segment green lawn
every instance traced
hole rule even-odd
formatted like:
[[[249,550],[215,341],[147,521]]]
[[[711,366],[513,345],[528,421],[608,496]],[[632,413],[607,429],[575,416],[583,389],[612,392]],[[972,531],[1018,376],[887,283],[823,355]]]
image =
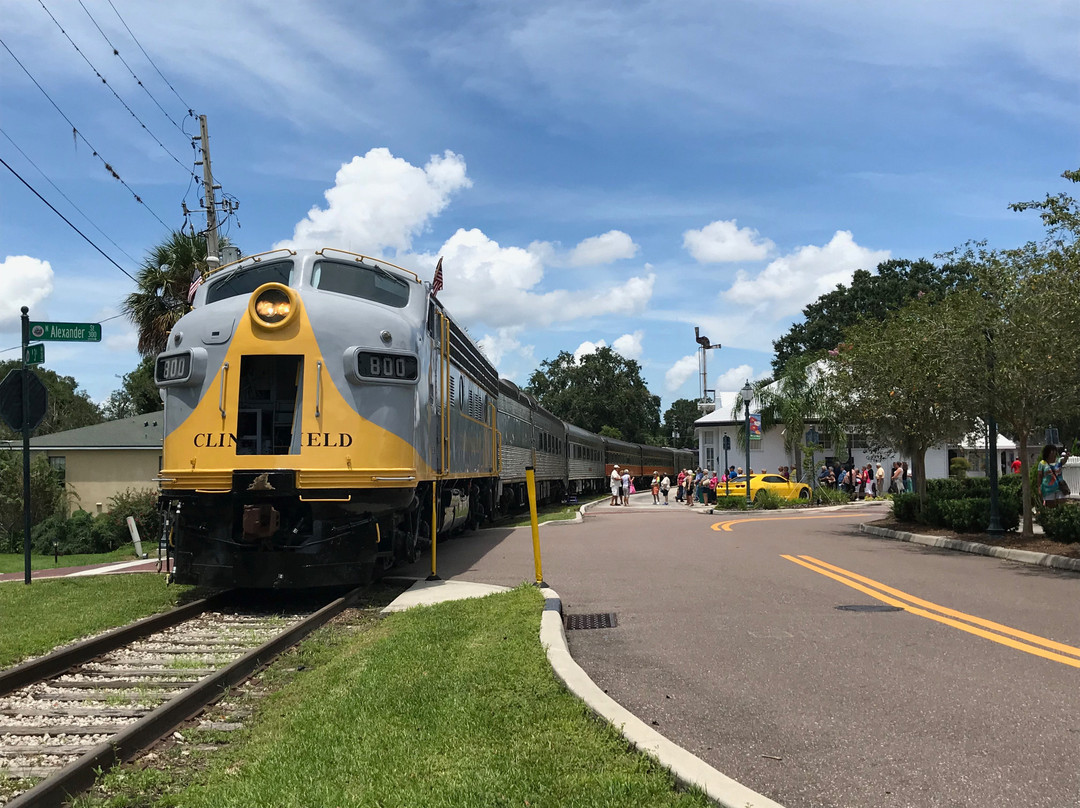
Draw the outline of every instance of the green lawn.
[[[569,520],[575,518],[581,506],[593,500],[583,499],[577,504],[572,505],[554,504],[537,506],[538,524],[547,521]],[[497,520],[492,523],[491,527],[516,527],[528,525],[532,522],[527,510],[523,513],[514,515],[502,520]]]
[[[148,808],[222,808],[226,806],[294,806],[467,808],[490,806],[627,806],[709,806],[702,794],[676,791],[671,775],[642,754],[630,751],[624,738],[597,719],[555,679],[537,636],[543,599],[536,588],[524,586],[510,593],[410,610],[381,620],[353,617],[352,633],[342,623],[320,632],[263,677],[263,686],[276,681],[281,689],[254,703],[256,715],[231,735],[185,729],[185,747],[172,749],[164,769],[128,767],[108,773],[93,796],[76,801],[78,807],[139,805]],[[224,740],[229,743],[207,753],[202,745]]]
[[[26,658],[43,654],[62,644],[134,621],[139,618],[171,608],[183,599],[190,598],[191,587],[166,586],[163,576],[146,574],[123,574],[72,578],[35,580],[28,586],[20,581],[0,583],[0,667],[6,667]]]
[[[54,555],[31,554],[31,570],[43,570],[61,567],[69,567],[111,562],[132,560],[136,559],[133,547],[126,546],[108,553],[94,554],[62,555],[54,563]],[[13,554],[4,552],[0,557],[0,574],[7,573],[24,572],[24,557],[22,553]],[[148,551],[144,543],[144,551]],[[156,553],[156,543],[153,548]]]

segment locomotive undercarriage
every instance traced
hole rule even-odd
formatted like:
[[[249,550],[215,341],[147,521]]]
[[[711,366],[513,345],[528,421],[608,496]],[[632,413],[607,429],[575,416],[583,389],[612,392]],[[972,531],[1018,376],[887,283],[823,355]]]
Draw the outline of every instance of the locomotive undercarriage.
[[[167,492],[160,501],[171,526],[170,552],[175,562],[174,582],[224,588],[270,588],[297,589],[367,584],[393,566],[415,561],[422,546],[430,545],[431,485],[422,483],[417,489],[365,489],[318,491],[294,489],[291,472],[235,472],[233,491],[225,493]],[[446,481],[438,483],[438,501],[443,504],[438,519],[440,536],[468,527],[475,528],[490,514],[490,481]]]

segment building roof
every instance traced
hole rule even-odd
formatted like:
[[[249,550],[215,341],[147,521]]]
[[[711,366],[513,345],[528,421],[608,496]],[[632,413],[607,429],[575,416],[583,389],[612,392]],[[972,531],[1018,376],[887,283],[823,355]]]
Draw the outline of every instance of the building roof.
[[[164,411],[157,412],[124,418],[32,438],[30,442],[30,450],[106,450],[129,449],[162,450],[164,430]],[[22,447],[21,440],[5,441],[7,448],[18,450]]]
[[[703,416],[694,422],[694,427],[703,427],[721,423],[728,424],[743,421],[742,416],[734,419],[731,414],[733,408],[738,401],[741,409],[742,400],[740,391],[721,391],[716,393],[716,407],[714,411]],[[754,403],[752,402],[751,406],[753,411]]]

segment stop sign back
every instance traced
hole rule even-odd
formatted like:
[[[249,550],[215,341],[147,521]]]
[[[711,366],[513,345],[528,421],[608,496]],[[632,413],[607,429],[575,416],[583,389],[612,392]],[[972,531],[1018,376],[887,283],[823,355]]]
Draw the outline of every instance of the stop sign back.
[[[46,414],[48,403],[48,395],[44,383],[29,369],[14,368],[0,383],[0,416],[9,427],[18,432],[22,431],[24,419],[22,395],[22,375],[26,373],[29,387],[29,409],[27,419],[31,432],[38,427]]]

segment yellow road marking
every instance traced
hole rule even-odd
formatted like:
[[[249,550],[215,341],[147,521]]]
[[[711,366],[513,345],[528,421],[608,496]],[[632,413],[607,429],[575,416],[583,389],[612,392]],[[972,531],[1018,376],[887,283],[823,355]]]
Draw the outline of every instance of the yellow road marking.
[[[782,520],[822,519],[835,518],[849,518],[855,516],[861,516],[866,514],[857,514],[848,513],[844,514],[837,514],[794,516],[770,517],[745,518],[716,523],[710,526],[713,531],[719,531],[732,532],[731,527],[734,525],[751,522]]]
[[[1080,659],[1075,659],[1055,653],[1025,642],[1021,642],[977,627],[973,625],[920,608],[914,604],[919,603],[941,612],[958,616],[972,623],[995,626],[1014,636],[1024,636],[1039,644],[1060,649],[1070,654],[1080,656],[1080,649],[1013,629],[916,598],[872,580],[832,565],[816,566],[825,562],[810,563],[817,560],[807,556],[800,558],[789,555],[781,555],[785,559],[851,587],[887,604],[898,607],[912,614],[944,624],[1009,647],[1080,669]],[[883,590],[879,592],[852,579],[857,578]],[[907,602],[887,595],[885,591],[891,592],[911,602]],[[825,567],[840,571],[843,575],[831,571]]]
[[[924,600],[855,573],[835,566],[807,555],[802,555],[801,558],[826,568],[834,570],[855,580],[864,582],[882,591],[902,598],[914,604],[1011,636],[1069,654],[1080,656],[1080,648],[1044,638],[985,619],[958,611]]]

